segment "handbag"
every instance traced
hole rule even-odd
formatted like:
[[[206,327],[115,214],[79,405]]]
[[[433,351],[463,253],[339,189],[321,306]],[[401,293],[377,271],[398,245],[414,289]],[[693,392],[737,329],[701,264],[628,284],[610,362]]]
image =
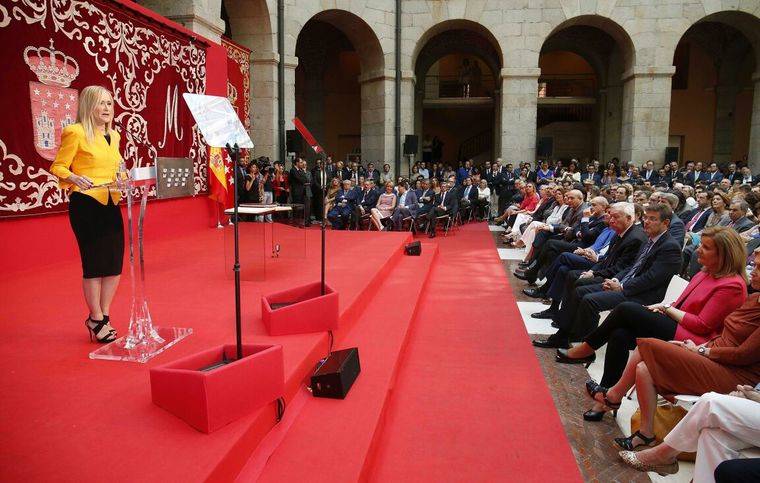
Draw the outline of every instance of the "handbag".
[[[683,407],[667,403],[657,405],[654,418],[654,434],[658,444],[663,442],[664,438],[683,418],[687,412]],[[640,426],[641,412],[638,408],[631,417],[630,425],[632,434],[638,430]],[[691,462],[695,461],[696,453],[687,453],[686,452],[678,454],[678,460]]]

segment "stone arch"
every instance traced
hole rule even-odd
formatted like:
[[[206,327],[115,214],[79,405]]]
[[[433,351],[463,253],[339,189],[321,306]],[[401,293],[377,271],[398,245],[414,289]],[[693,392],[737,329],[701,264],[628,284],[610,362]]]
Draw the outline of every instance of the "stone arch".
[[[337,9],[329,9],[312,14],[303,24],[298,23],[297,33],[291,54],[303,56],[297,60],[304,69],[313,71],[313,74],[296,77],[294,68],[293,87],[295,93],[297,79],[302,79],[298,87],[307,90],[310,94],[304,97],[308,102],[309,106],[306,112],[311,112],[310,118],[324,121],[326,113],[325,104],[319,93],[324,92],[325,86],[322,82],[325,70],[319,66],[320,58],[324,59],[326,52],[317,45],[306,45],[302,40],[303,33],[315,28],[336,34],[342,49],[355,50],[359,63],[359,74],[356,80],[359,84],[360,93],[354,101],[360,105],[360,141],[349,150],[355,152],[355,147],[360,147],[362,159],[376,162],[389,160],[394,146],[386,141],[392,136],[393,121],[392,98],[386,95],[393,80],[393,74],[385,72],[385,58],[380,41],[372,27],[360,16],[350,11]],[[319,136],[323,127],[320,122],[316,121],[315,135]],[[346,138],[356,134],[347,132],[338,137]],[[329,153],[342,157],[341,153]],[[293,112],[297,111],[294,100]],[[330,146],[325,147],[330,151]]]
[[[359,54],[363,78],[372,73],[382,73],[385,67],[385,61],[382,47],[377,35],[370,25],[358,15],[347,10],[335,9],[321,11],[310,17],[307,22],[300,26],[296,34],[296,45],[301,32],[310,21],[319,21],[333,26],[345,35]],[[295,44],[291,53],[295,56]]]
[[[454,19],[440,22],[428,28],[417,40],[411,56],[411,66],[416,84],[414,91],[414,131],[420,141],[417,146],[421,150],[425,134],[436,134],[423,129],[423,116],[427,127],[432,123],[437,131],[444,131],[444,152],[441,161],[454,162],[461,157],[479,156],[490,158],[499,150],[500,138],[498,134],[500,122],[500,80],[503,58],[500,44],[490,30],[480,23],[465,19]],[[441,76],[436,80],[429,77],[431,68],[450,55],[477,58],[479,64],[485,64],[484,72],[491,73],[480,92],[472,95],[480,98],[459,98],[453,93],[443,94],[445,82]],[[470,122],[457,119],[469,128],[462,131],[443,127],[451,125],[447,116],[468,118]],[[457,81],[448,80],[449,84]],[[432,91],[432,98],[427,98]],[[454,108],[458,114],[454,116]]]
[[[500,44],[491,31],[480,23],[464,19],[442,21],[429,28],[417,41],[412,57],[412,67],[416,75],[425,74],[429,67],[452,49],[451,41],[452,37],[451,32],[461,32],[468,36],[469,42],[455,45],[457,50],[483,58],[496,77],[503,65],[503,56]]]
[[[623,64],[626,71],[632,69],[636,64],[636,50],[635,45],[629,33],[618,23],[611,18],[599,15],[579,15],[567,19],[554,27],[544,39],[544,45],[555,35],[564,30],[574,27],[592,27],[602,31],[614,40],[616,45],[620,50],[623,60]]]
[[[552,155],[562,157],[595,156],[605,160],[619,155],[621,147],[623,85],[622,79],[624,72],[632,68],[635,62],[635,50],[630,37],[618,24],[607,18],[595,15],[581,15],[565,21],[553,28],[542,44],[539,57],[550,52],[567,51],[580,56],[591,66],[595,73],[595,88],[591,96],[595,99],[593,105],[588,103],[588,99],[539,99],[537,119],[538,128],[537,139],[545,136],[552,137],[554,148]],[[562,145],[573,145],[569,151],[561,149]],[[573,102],[584,102],[584,104],[573,104]],[[566,104],[556,104],[557,100]],[[547,85],[551,87],[551,79]]]
[[[682,42],[690,44],[712,60],[714,81],[700,97],[715,96],[712,100],[701,102],[691,102],[684,99],[694,87],[681,76],[676,77],[684,89],[673,90],[671,133],[680,137],[686,144],[681,146],[685,158],[706,161],[712,160],[722,164],[738,160],[746,154],[754,172],[760,169],[760,91],[757,87],[760,80],[760,18],[756,15],[739,9],[707,11],[703,17],[689,19],[682,24],[669,52],[675,66],[678,49]],[[683,113],[699,107],[704,110],[703,116],[707,116],[714,124],[702,132],[697,132],[687,121],[695,115]],[[746,69],[744,75],[740,77],[739,72]],[[742,112],[742,116],[736,116],[735,111]],[[712,145],[708,141],[712,134]],[[747,98],[748,88],[751,93]]]

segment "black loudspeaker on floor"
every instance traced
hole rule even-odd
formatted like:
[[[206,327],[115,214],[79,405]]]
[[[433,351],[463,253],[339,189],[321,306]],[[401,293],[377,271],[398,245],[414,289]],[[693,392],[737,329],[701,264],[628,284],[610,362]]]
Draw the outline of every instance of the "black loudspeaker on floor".
[[[420,241],[415,241],[405,245],[404,252],[406,255],[413,256],[421,256],[421,245]]]
[[[311,389],[313,396],[318,397],[340,399],[344,399],[361,371],[359,357],[358,348],[356,347],[333,352],[323,361],[320,364],[311,378]]]

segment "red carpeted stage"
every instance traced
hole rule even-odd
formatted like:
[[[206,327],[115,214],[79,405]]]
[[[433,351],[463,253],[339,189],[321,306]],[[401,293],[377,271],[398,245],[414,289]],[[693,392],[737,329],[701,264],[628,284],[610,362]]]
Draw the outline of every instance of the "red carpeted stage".
[[[205,199],[151,203],[146,230],[147,290],[155,323],[194,328],[194,334],[145,365],[89,360],[86,355],[97,346],[89,342],[83,322],[87,314],[81,298],[78,259],[65,215],[2,222],[3,266],[8,267],[0,285],[4,297],[0,353],[5,364],[0,405],[4,444],[0,457],[3,480],[148,481],[288,481],[423,480],[510,481],[579,481],[580,475],[514,301],[487,226],[473,223],[431,243],[424,239],[422,257],[404,257],[403,246],[411,237],[406,233],[328,232],[328,281],[340,294],[340,328],[336,332],[336,348],[359,346],[362,372],[345,401],[313,399],[303,390],[303,381],[327,350],[327,334],[267,337],[261,321],[260,295],[319,279],[319,230],[307,230],[306,257],[274,260],[267,269],[267,282],[242,282],[244,342],[272,342],[283,345],[288,408],[285,419],[275,426],[274,403],[211,434],[203,434],[151,403],[148,368],[234,339],[234,293],[224,260],[223,235],[208,226]],[[125,276],[111,313],[122,335],[127,325],[129,286]]]

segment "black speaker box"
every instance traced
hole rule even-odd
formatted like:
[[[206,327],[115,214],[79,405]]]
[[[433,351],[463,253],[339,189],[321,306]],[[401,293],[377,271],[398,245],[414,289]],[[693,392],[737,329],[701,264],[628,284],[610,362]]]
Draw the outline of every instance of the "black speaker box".
[[[404,250],[405,255],[414,256],[421,256],[421,245],[420,241],[415,241],[405,245]]]
[[[416,154],[418,149],[418,136],[414,135],[406,135],[403,147],[404,155]]]
[[[313,396],[318,397],[340,399],[344,399],[361,371],[359,361],[358,348],[355,347],[338,351],[332,352],[327,358],[317,369],[311,378],[311,387]]]

